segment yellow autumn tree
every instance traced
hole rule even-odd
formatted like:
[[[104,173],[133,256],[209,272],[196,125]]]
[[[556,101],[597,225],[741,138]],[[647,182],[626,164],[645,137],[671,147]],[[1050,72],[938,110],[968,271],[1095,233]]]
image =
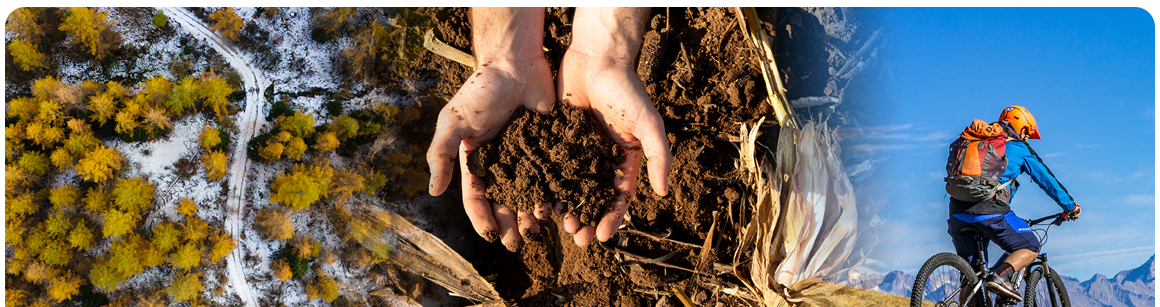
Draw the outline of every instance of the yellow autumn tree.
[[[270,142],[265,146],[260,149],[259,154],[261,157],[267,161],[275,161],[279,159],[282,155],[284,151],[285,146],[281,143]]]
[[[234,250],[235,243],[232,237],[228,233],[222,232],[217,236],[215,236],[214,243],[210,251],[210,260],[213,262],[217,262]]]
[[[155,247],[160,251],[164,253],[167,253],[178,245],[181,235],[181,231],[177,229],[176,225],[170,222],[162,222],[153,226],[153,235],[152,240]]]
[[[270,202],[287,205],[296,211],[306,209],[312,204],[328,194],[333,171],[327,160],[321,159],[312,165],[296,164],[291,172],[275,179],[270,186],[271,191]]]
[[[63,207],[71,207],[77,199],[80,191],[78,187],[71,185],[65,185],[58,188],[50,190],[49,197],[49,201],[55,208],[59,209]]]
[[[71,43],[82,45],[89,49],[90,54],[99,60],[107,56],[109,50],[115,43],[108,33],[105,32],[111,23],[108,19],[108,11],[98,11],[94,9],[79,7],[67,8],[64,19],[59,29],[68,35]]]
[[[89,102],[88,109],[93,112],[93,115],[98,122],[103,125],[117,114],[117,95],[112,91],[108,91],[89,97]],[[114,83],[116,81],[110,81],[110,83]]]
[[[207,154],[202,162],[202,164],[206,171],[207,180],[214,181],[224,178],[228,170],[228,159],[226,155],[220,151],[214,150]]]
[[[200,292],[202,292],[201,272],[187,272],[178,276],[177,275],[166,290],[169,295],[173,297],[176,302],[189,301],[195,299]]]
[[[332,302],[336,299],[338,295],[337,290],[337,285],[334,279],[331,278],[324,273],[320,273],[317,278],[316,284],[317,282],[318,295],[323,298],[327,302]]]
[[[310,114],[299,112],[295,112],[295,114],[290,116],[280,116],[275,121],[276,124],[282,131],[289,132],[291,136],[299,138],[307,138],[312,136],[315,131],[314,127],[315,121]]]
[[[6,22],[6,32],[11,34],[14,38],[27,40],[34,44],[38,43],[39,38],[44,32],[39,23],[38,16],[45,8],[25,7],[15,9],[9,16]]]
[[[74,274],[70,271],[67,272],[52,279],[51,284],[47,286],[48,294],[58,303],[62,302],[69,299],[73,296],[80,293],[79,290],[79,286],[84,280]]]
[[[161,75],[155,75],[145,80],[140,94],[145,96],[145,99],[150,102],[155,104],[159,103],[171,93],[173,86],[172,82],[168,79]]]
[[[40,176],[45,175],[50,168],[50,159],[41,152],[33,151],[26,151],[19,159],[16,164],[22,168],[26,172]]]
[[[82,221],[77,223],[77,225],[69,234],[68,241],[72,247],[82,251],[86,251],[92,247],[94,236],[91,229]]]
[[[266,207],[259,211],[255,219],[257,231],[267,240],[286,240],[291,238],[294,233],[293,225],[291,221],[289,210],[271,207]]]
[[[241,19],[234,11],[232,7],[227,7],[213,12],[209,15],[209,19],[215,23],[211,27],[212,30],[220,32],[222,36],[236,41],[238,40],[237,35],[243,27],[243,23]]]
[[[107,291],[111,291],[120,283],[128,278],[120,276],[108,263],[107,259],[102,259],[96,263],[90,273],[90,280],[93,285],[101,288]]]
[[[136,227],[137,219],[137,215],[120,211],[120,210],[109,208],[101,214],[104,220],[103,234],[105,238],[113,238],[120,237],[133,231]]]
[[[321,152],[333,151],[339,146],[339,142],[334,132],[324,132],[316,134],[315,139],[315,144],[313,148]]]
[[[133,178],[125,178],[118,180],[112,191],[112,197],[114,205],[119,209],[126,212],[135,213],[143,212],[150,204],[154,197],[154,188],[152,184],[138,177]]]
[[[71,220],[64,216],[62,211],[58,211],[57,213],[48,215],[50,216],[45,221],[45,227],[47,233],[55,238],[58,238],[69,232],[72,226]]]
[[[186,241],[196,243],[207,237],[210,227],[205,221],[199,218],[190,216],[186,218],[185,224],[183,224],[183,230]]]
[[[43,66],[44,55],[40,53],[35,45],[28,41],[23,39],[13,39],[8,46],[9,53],[12,55],[14,63],[19,64],[21,69],[26,71],[30,71]]]
[[[86,208],[91,212],[98,213],[102,212],[106,209],[111,197],[107,191],[101,187],[97,187],[89,188],[83,200]]]
[[[191,217],[195,216],[196,212],[197,212],[198,208],[194,201],[188,198],[182,198],[179,203],[177,207],[177,211],[187,217]]]
[[[175,85],[164,103],[167,109],[173,114],[180,114],[186,110],[194,107],[195,100],[198,99],[198,93],[200,89],[199,84],[195,78],[191,76],[185,76]]]
[[[283,152],[286,156],[286,157],[295,161],[300,161],[307,148],[308,148],[303,139],[298,137],[294,137],[287,143]]]
[[[168,114],[166,113],[165,109],[150,106],[146,107],[142,116],[142,120],[143,124],[150,126],[150,130],[155,129],[167,130],[173,127]]]
[[[84,180],[100,183],[112,177],[114,172],[120,170],[124,159],[116,149],[104,147],[103,145],[98,145],[97,148],[87,153],[84,157],[80,159],[75,167],[79,176]]]
[[[46,242],[40,252],[39,257],[40,260],[49,265],[62,266],[68,263],[71,258],[72,254],[65,242],[61,240],[50,240]]]
[[[205,125],[202,131],[199,136],[199,143],[204,150],[209,151],[213,148],[219,145],[222,141],[219,130],[209,125]]]
[[[221,77],[216,74],[211,70],[202,74],[199,80],[199,86],[198,97],[204,101],[205,106],[211,108],[219,119],[224,119],[228,112],[228,108],[229,102],[228,98],[235,90]]]
[[[199,265],[201,257],[201,254],[193,242],[188,242],[177,249],[177,250],[173,256],[172,263],[175,267],[180,268],[184,270],[188,270]]]
[[[272,272],[274,277],[281,281],[285,281],[290,279],[293,275],[291,270],[288,264],[285,260],[279,258],[272,262]]]

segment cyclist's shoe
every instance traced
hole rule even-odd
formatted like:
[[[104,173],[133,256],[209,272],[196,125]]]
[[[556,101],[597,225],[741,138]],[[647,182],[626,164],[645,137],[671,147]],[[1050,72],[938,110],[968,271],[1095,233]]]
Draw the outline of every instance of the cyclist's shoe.
[[[985,287],[987,290],[1007,297],[1013,298],[1018,301],[1022,301],[1022,297],[1018,293],[1016,289],[1016,285],[1011,282],[1006,278],[998,274],[991,274],[986,280]]]

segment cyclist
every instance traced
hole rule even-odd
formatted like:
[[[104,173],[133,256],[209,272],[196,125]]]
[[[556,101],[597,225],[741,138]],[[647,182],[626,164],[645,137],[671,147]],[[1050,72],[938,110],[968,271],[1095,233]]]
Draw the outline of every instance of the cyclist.
[[[949,206],[948,230],[958,255],[973,263],[978,252],[976,242],[969,236],[961,232],[962,227],[971,226],[980,229],[985,236],[982,246],[985,254],[989,241],[993,241],[1010,254],[990,269],[992,274],[986,278],[985,287],[990,291],[1022,301],[1012,280],[1014,274],[1030,264],[1038,255],[1040,244],[1029,226],[1010,209],[1009,203],[1019,185],[1014,179],[1021,173],[1026,173],[1062,208],[1066,219],[1075,220],[1080,215],[1080,208],[1028,144],[1026,139],[1041,139],[1034,117],[1022,106],[1010,106],[1003,110],[998,121],[989,125],[979,119],[965,130],[957,141],[951,145],[951,155],[948,160],[947,192],[951,195]]]

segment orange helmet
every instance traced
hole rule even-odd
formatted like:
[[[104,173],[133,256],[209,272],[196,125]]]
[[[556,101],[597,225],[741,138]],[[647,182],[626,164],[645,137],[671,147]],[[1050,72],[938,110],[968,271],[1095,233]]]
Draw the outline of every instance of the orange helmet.
[[[1040,137],[1035,119],[1027,109],[1021,106],[1010,106],[1005,108],[1000,115],[999,121],[1006,121],[1011,124],[1014,129],[1022,134],[1025,127],[1027,130],[1027,136],[1031,139],[1040,139]]]

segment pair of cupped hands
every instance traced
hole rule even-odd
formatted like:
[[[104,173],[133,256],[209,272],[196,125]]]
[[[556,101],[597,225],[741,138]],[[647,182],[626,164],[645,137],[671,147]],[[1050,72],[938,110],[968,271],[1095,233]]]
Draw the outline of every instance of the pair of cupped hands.
[[[502,31],[488,33],[487,25],[480,29],[480,23],[499,21],[513,23],[504,16],[481,16],[481,12],[473,12],[473,34],[476,45],[477,67],[448,104],[442,109],[427,157],[431,172],[429,191],[431,195],[441,195],[450,184],[456,156],[460,165],[464,209],[476,232],[490,242],[499,239],[511,251],[519,250],[525,237],[539,232],[539,222],[561,213],[562,203],[535,204],[533,212],[514,212],[504,204],[492,203],[486,198],[484,181],[469,172],[465,161],[469,153],[495,137],[519,107],[525,107],[547,115],[556,101],[591,110],[597,119],[605,125],[612,140],[624,148],[625,160],[619,167],[624,175],[613,179],[613,185],[619,192],[611,211],[602,216],[596,225],[582,225],[578,217],[570,214],[561,217],[564,230],[571,235],[578,246],[587,246],[594,237],[602,242],[611,238],[621,224],[634,194],[641,154],[646,157],[650,182],[655,193],[662,196],[668,193],[668,173],[672,159],[662,120],[643,87],[633,65],[640,43],[638,29],[610,29],[608,21],[632,15],[578,9],[576,13],[573,40],[560,65],[558,78],[554,85],[550,69],[542,51],[542,9],[537,27],[535,19],[514,21],[515,26]],[[520,30],[526,30],[531,42],[520,42]],[[586,18],[591,18],[590,26],[584,26]],[[497,33],[504,37],[489,40]]]

